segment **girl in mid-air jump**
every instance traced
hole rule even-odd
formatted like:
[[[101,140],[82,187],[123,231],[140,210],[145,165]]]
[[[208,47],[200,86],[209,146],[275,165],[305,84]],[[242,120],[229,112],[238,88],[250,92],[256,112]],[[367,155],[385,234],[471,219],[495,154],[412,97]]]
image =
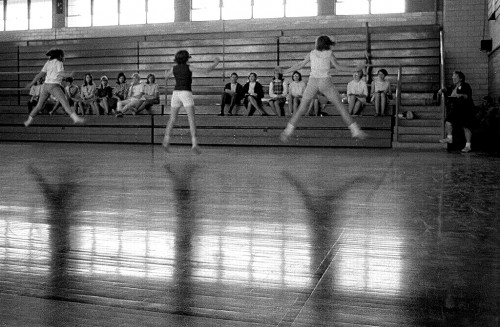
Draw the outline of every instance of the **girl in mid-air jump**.
[[[351,72],[353,71],[362,70],[364,66],[354,68],[346,66],[340,65],[332,52],[331,47],[336,44],[327,36],[317,36],[315,47],[301,62],[285,70],[283,74],[289,74],[302,68],[310,62],[311,64],[311,71],[308,83],[304,92],[303,97],[298,110],[293,115],[289,121],[285,129],[281,134],[280,139],[284,142],[288,142],[294,131],[298,120],[307,111],[310,103],[318,93],[322,93],[334,105],[351,131],[352,137],[360,139],[366,138],[366,133],[362,131],[349,114],[341,102],[341,98],[332,81],[329,72],[332,66],[338,70]]]
[[[45,83],[43,84],[41,93],[37,105],[30,113],[28,119],[23,123],[26,127],[30,125],[36,115],[43,107],[47,99],[52,95],[59,101],[64,109],[70,116],[74,123],[83,123],[84,119],[78,116],[73,109],[72,109],[61,85],[62,80],[67,77],[71,77],[73,73],[65,72],[63,64],[64,58],[64,51],[61,49],[51,49],[45,54],[50,58],[45,64],[42,69],[26,87],[28,89],[43,77],[45,77]]]

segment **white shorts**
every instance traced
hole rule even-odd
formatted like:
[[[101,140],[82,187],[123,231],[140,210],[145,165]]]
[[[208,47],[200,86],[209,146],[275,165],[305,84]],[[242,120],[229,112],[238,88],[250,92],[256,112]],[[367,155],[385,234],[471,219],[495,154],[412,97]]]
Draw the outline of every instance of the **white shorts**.
[[[194,103],[193,96],[191,91],[178,91],[174,90],[172,94],[171,105],[171,107],[177,108],[182,106],[185,107],[193,107]]]

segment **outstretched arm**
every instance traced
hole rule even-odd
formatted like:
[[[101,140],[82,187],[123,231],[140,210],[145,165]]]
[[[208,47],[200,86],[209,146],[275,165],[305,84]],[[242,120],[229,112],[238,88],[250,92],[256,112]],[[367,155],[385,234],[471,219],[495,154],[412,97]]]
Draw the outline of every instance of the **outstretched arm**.
[[[32,87],[31,86],[35,85],[37,81],[39,81],[41,78],[46,76],[46,72],[40,71],[33,79],[31,82],[26,85],[27,90],[28,89]]]
[[[295,71],[299,70],[307,65],[310,61],[310,54],[307,54],[305,58],[300,62],[283,71],[283,74],[290,74],[294,72]]]
[[[193,67],[191,64],[190,69],[193,72],[197,72],[206,74],[210,72],[215,69],[215,68],[220,62],[220,61],[219,57],[215,57],[213,62],[211,66],[207,67]]]
[[[367,65],[365,64],[353,67],[354,66],[341,65],[333,55],[332,55],[330,59],[330,61],[333,67],[338,70],[341,71],[351,72],[356,71],[362,70],[363,72],[366,70],[364,70]]]

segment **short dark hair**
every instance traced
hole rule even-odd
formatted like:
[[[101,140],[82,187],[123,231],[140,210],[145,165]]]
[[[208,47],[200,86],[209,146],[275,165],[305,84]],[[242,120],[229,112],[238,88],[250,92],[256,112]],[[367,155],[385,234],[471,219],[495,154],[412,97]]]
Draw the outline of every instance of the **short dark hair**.
[[[322,36],[317,37],[316,42],[316,50],[322,51],[325,50],[330,50],[331,46],[335,45],[335,42],[330,39],[331,38],[325,35],[320,35]]]
[[[178,64],[186,64],[189,58],[191,58],[191,57],[188,51],[184,50],[181,50],[176,53],[174,61]]]
[[[454,71],[453,74],[455,74],[459,77],[461,81],[465,82],[465,75],[460,71]]]
[[[74,81],[73,77],[67,77],[65,78],[66,82],[71,83]]]
[[[147,75],[146,82],[147,84],[151,83],[149,81],[150,76],[151,77],[153,78],[153,83],[155,83],[156,79],[155,75],[151,73]]]
[[[249,73],[248,77],[251,77],[249,76],[254,75],[256,80],[258,77],[256,73],[252,72],[250,73]]]
[[[294,71],[292,74],[292,78],[293,80],[293,75],[297,74],[299,77],[299,81],[303,80],[302,79],[302,76],[300,72],[298,71]]]
[[[386,75],[387,77],[388,73],[386,69],[379,69],[378,72],[380,72],[384,74],[385,77]]]
[[[64,52],[62,49],[58,48],[52,48],[54,49],[50,49],[46,54],[46,56],[49,56],[49,60],[56,59],[60,61],[64,58]]]
[[[237,77],[239,77],[237,73],[235,72],[233,72],[233,74],[232,72],[230,76],[234,76],[233,75]]]

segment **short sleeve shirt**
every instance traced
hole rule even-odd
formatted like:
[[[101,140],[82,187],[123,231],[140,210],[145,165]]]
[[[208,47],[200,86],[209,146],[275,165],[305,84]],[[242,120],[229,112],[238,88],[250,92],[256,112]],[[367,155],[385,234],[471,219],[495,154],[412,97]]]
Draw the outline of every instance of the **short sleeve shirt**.
[[[63,71],[64,71],[64,67],[62,62],[56,59],[51,59],[53,60],[48,60],[45,64],[42,69],[43,70],[41,71],[46,73],[45,79],[45,83],[50,84],[59,84],[61,83],[63,78],[58,74]]]

